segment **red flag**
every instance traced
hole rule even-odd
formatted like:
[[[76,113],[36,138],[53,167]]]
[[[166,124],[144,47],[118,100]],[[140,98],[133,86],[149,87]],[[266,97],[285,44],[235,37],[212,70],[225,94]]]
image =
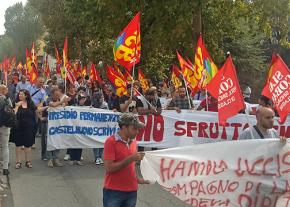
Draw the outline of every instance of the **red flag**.
[[[48,79],[50,76],[50,70],[48,60],[48,54],[46,55],[45,64],[45,69],[44,67],[45,71],[45,74]]]
[[[195,77],[194,74],[194,69],[191,64],[184,60],[181,55],[180,55],[177,50],[177,55],[180,65],[182,74],[184,77],[184,78],[188,85],[192,90],[196,88],[198,84],[198,82]]]
[[[77,83],[76,79],[71,70],[71,65],[68,61],[67,66],[68,67],[64,67],[64,70],[66,70],[66,77],[68,81],[69,79],[69,82],[73,85],[77,84]]]
[[[272,63],[267,77],[267,81],[265,86],[262,92],[262,94],[272,100],[280,117],[279,123],[284,123],[287,117],[288,113],[290,113],[290,71],[286,64],[283,61],[279,55],[278,55],[272,59]]]
[[[68,56],[67,54],[68,50],[67,52],[68,48],[68,40],[66,36],[64,43],[63,50],[63,64],[61,68],[61,75],[64,80],[66,77],[66,71],[69,71],[65,68],[68,67]]]
[[[26,63],[27,71],[28,75],[32,70],[32,68],[31,63],[32,65],[31,55],[30,51],[26,48]]]
[[[139,11],[137,14],[126,27],[119,35],[117,39],[115,41],[113,48],[114,59],[120,64],[126,68],[127,68],[130,72],[133,65],[138,63],[140,61],[141,51],[140,30],[140,18],[141,14]]]
[[[87,73],[87,69],[85,65],[82,69],[81,76],[84,77],[85,77]]]
[[[66,67],[68,63],[68,53],[67,55],[68,51],[68,40],[66,36],[64,43],[63,52],[63,66]]]
[[[175,65],[172,66],[172,71],[171,80],[175,88],[180,88],[178,87],[182,86],[182,78],[183,80],[181,72],[177,66]]]
[[[32,45],[31,54],[31,59],[32,63],[36,64],[35,65],[36,68],[37,66],[37,56],[35,48],[35,45],[33,41]]]
[[[113,67],[115,70],[120,75],[121,78],[126,79],[126,77],[123,75],[123,73],[122,73],[121,69],[117,66],[117,64],[113,63]],[[125,70],[125,71],[127,71]],[[126,73],[126,72],[125,73]]]
[[[100,76],[96,69],[94,64],[92,63],[90,71],[91,71],[90,74],[90,79],[93,81],[97,81],[101,84],[103,84],[103,81]]]
[[[31,63],[31,72],[29,74],[30,78],[30,82],[33,84],[35,84],[38,77],[38,72],[35,64],[33,63]]]
[[[133,78],[129,72],[125,69],[124,72],[124,76],[123,76],[126,81],[131,83],[133,80]]]
[[[140,83],[142,89],[145,93],[149,88],[149,84],[148,81],[145,77],[145,76],[142,72],[140,68],[138,71],[138,79]]]
[[[278,55],[275,53],[273,53],[272,56],[270,67],[268,71],[267,77],[265,83],[264,88],[269,81],[272,76],[273,66],[275,62],[278,58]]]
[[[55,44],[54,43],[55,50],[56,64],[56,70],[57,74],[61,74],[61,71],[60,70],[62,61],[59,54],[58,50]]]
[[[209,92],[214,98],[218,99],[218,113],[219,123],[224,126],[228,118],[238,114],[239,111],[245,108],[245,104],[239,84],[234,65],[233,64],[231,56],[229,56],[223,66],[213,78],[210,83],[206,87]]]
[[[122,79],[119,75],[112,67],[107,65],[107,76],[109,80],[114,86],[116,90],[116,95],[121,96],[127,93],[127,88],[126,90],[127,82],[123,79]]]

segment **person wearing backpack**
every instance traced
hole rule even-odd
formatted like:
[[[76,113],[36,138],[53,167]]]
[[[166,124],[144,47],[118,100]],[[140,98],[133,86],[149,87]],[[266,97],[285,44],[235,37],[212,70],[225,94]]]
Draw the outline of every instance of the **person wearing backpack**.
[[[3,168],[3,175],[8,175],[9,173],[8,167],[9,163],[9,147],[8,145],[9,141],[10,129],[9,124],[5,123],[5,119],[7,120],[6,116],[4,119],[4,111],[7,106],[11,108],[12,110],[12,104],[10,98],[7,97],[8,92],[8,88],[4,85],[0,85],[0,111],[1,115],[0,122],[0,140],[2,143],[2,148]]]

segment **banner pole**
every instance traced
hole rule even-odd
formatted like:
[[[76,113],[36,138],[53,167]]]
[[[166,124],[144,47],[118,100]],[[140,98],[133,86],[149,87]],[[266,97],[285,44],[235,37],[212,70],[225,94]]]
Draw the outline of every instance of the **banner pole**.
[[[142,94],[136,89],[134,89],[140,96],[144,98],[144,99],[149,105],[150,106],[154,108],[154,107]],[[154,109],[155,112],[158,112],[156,111],[158,110]]]

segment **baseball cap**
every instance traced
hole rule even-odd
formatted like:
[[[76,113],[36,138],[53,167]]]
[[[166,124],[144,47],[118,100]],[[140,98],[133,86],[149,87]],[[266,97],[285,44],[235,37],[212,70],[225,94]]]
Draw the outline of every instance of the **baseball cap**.
[[[145,126],[144,123],[143,123],[139,121],[137,116],[131,113],[124,113],[119,117],[118,124],[121,125],[132,125],[137,127],[138,128],[143,128]]]

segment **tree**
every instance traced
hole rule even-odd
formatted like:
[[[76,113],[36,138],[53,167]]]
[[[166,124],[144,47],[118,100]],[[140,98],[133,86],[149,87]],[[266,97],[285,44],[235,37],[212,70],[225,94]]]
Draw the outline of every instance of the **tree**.
[[[278,30],[281,38],[278,43],[280,52],[288,47],[287,36],[289,29],[289,21],[289,8],[286,0],[271,0],[267,1],[259,0],[209,0],[205,1],[199,0],[169,0],[165,1],[139,0],[134,1],[128,0],[119,1],[111,0],[28,0],[39,13],[48,33],[46,37],[47,47],[47,52],[53,53],[53,46],[55,42],[60,50],[66,35],[69,40],[69,58],[74,59],[81,59],[85,65],[89,60],[97,63],[101,60],[110,65],[113,60],[112,48],[114,40],[138,11],[142,11],[141,22],[141,60],[137,67],[143,68],[144,74],[160,80],[169,73],[168,69],[173,63],[177,64],[176,50],[180,51],[182,55],[189,57],[192,61],[198,34],[202,31],[205,43],[213,59],[218,66],[222,65],[225,60],[227,51],[231,52],[235,62],[241,82],[252,85],[256,79],[251,80],[244,74],[250,74],[254,77],[264,75],[273,50],[271,42],[272,30]]]
[[[9,41],[9,52],[5,51],[5,47],[0,47],[1,54],[9,54],[9,53],[17,56],[19,60],[25,61],[25,48],[30,48],[33,42],[34,42],[42,35],[43,31],[43,27],[40,21],[39,17],[36,13],[34,7],[32,7],[28,4],[25,6],[22,5],[22,3],[16,3],[16,4],[8,8],[5,13],[5,21],[4,25],[6,30],[4,37],[0,40],[0,44],[8,46]]]

